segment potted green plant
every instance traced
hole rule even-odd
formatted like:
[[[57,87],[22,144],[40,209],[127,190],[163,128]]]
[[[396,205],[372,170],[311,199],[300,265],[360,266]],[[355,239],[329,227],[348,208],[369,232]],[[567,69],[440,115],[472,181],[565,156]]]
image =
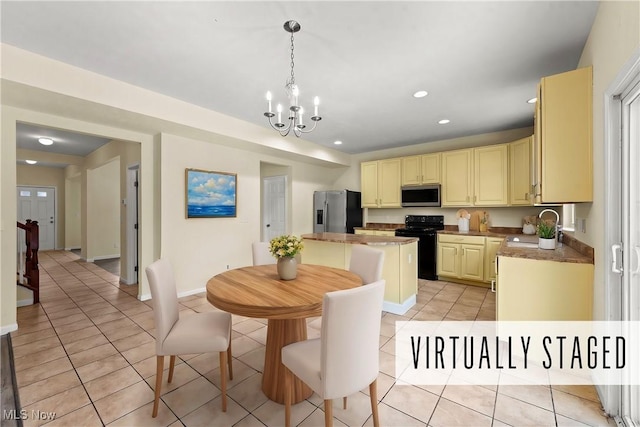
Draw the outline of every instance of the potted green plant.
[[[540,221],[537,227],[537,232],[539,239],[538,247],[541,249],[550,249],[552,250],[556,248],[556,224],[551,221],[546,221],[542,220],[544,221]]]

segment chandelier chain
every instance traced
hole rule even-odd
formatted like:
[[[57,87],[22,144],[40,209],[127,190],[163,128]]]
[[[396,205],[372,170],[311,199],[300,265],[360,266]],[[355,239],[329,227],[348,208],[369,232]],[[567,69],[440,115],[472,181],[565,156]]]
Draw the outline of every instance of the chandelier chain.
[[[291,56],[290,54],[291,60],[291,64],[290,62],[291,68],[291,85],[295,85],[294,66],[294,33],[291,33]]]

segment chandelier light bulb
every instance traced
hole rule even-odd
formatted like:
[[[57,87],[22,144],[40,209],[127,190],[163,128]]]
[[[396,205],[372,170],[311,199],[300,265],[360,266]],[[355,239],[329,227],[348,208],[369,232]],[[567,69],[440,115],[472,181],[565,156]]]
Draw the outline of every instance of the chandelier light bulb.
[[[272,99],[272,95],[270,91],[267,91],[266,96],[266,98],[268,102],[268,112],[271,112],[272,110],[272,105],[271,103]]]

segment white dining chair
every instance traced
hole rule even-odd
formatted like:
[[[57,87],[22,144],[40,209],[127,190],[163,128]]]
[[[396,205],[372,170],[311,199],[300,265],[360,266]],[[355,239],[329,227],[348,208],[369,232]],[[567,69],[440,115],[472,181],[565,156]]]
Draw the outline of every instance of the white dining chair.
[[[324,294],[322,310],[322,329],[320,338],[302,341],[290,344],[282,348],[282,362],[285,367],[285,426],[290,427],[291,409],[291,396],[294,376],[298,378],[324,399],[325,427],[331,427],[333,422],[332,407],[332,399],[343,398],[360,390],[368,385],[374,426],[379,427],[379,420],[377,406],[377,379],[379,372],[379,340],[385,281],[380,280],[368,285]]]
[[[372,283],[381,279],[384,261],[384,252],[379,249],[373,248],[367,245],[353,244],[352,247],[349,270],[361,277],[363,285]],[[308,327],[318,331],[321,329],[322,318],[316,318],[308,321]]]
[[[231,344],[231,314],[220,311],[198,313],[180,318],[177,294],[173,270],[168,260],[160,259],[148,266],[145,270],[150,285],[156,331],[155,335],[156,341],[157,366],[154,403],[152,417],[157,417],[164,366],[164,356],[169,355],[170,359],[168,382],[172,381],[176,355],[215,352],[219,352],[222,399],[222,411],[226,412],[227,403],[226,388],[226,368],[228,364],[229,380],[233,379]]]
[[[256,266],[261,265],[276,264],[276,259],[271,254],[269,250],[269,242],[253,242],[252,247],[253,265]]]

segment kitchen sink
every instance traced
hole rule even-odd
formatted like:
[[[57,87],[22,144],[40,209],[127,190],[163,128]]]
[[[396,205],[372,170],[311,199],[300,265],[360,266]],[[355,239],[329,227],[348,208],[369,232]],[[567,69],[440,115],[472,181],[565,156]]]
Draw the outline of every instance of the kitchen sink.
[[[515,236],[507,236],[506,246],[510,247],[533,248],[538,248],[538,235],[517,235]]]

